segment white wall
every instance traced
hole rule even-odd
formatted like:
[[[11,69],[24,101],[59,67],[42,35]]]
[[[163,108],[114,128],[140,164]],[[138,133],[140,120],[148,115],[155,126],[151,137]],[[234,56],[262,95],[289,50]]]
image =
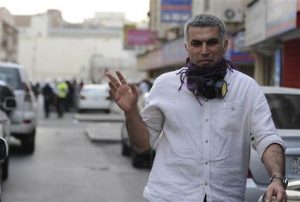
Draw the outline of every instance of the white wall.
[[[59,78],[57,77],[84,79],[89,75],[89,69],[90,59],[93,54],[102,55],[103,57],[114,58],[128,59],[128,60],[134,70],[136,67],[136,62],[135,55],[123,49],[123,42],[122,29],[120,29],[120,33],[116,35],[116,30],[112,35],[109,31],[105,34],[88,34],[77,28],[71,31],[67,29],[65,33],[60,31],[55,34],[52,32],[45,33],[45,24],[47,24],[47,18],[43,18],[40,16],[36,16],[34,21],[33,26],[22,32],[19,38],[19,50],[18,61],[25,66],[28,71],[30,79],[34,81],[41,81],[47,78]],[[124,68],[128,66],[124,61]],[[77,32],[80,34],[75,34],[71,32]]]

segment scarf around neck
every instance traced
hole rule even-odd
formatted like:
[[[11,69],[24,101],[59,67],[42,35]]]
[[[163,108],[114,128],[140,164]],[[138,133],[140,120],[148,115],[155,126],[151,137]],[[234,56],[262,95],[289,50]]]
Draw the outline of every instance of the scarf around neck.
[[[233,69],[237,69],[233,63],[229,61],[222,58],[222,60],[213,66],[201,67],[193,63],[191,63],[189,58],[187,58],[186,61],[186,67],[188,68],[183,69],[179,72],[176,74],[180,74],[180,78],[181,84],[178,90],[181,90],[183,84],[186,76],[187,80],[187,88],[197,97],[199,97],[196,92],[197,92],[197,87],[203,83],[208,82],[206,81],[212,80],[216,81],[217,80],[224,79],[225,76],[227,71],[227,68],[231,70]]]

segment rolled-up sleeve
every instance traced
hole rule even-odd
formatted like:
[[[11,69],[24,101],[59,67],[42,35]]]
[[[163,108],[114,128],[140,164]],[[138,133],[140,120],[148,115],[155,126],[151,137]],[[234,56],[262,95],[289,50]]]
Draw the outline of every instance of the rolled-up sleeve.
[[[253,142],[258,153],[261,159],[262,159],[263,154],[268,146],[275,143],[281,145],[284,151],[286,147],[285,143],[279,135],[272,119],[272,118],[269,106],[265,97],[261,89],[257,89],[256,93],[255,94],[255,98],[252,105],[251,122],[251,134],[252,134],[254,138],[254,142]]]
[[[149,131],[150,135],[150,144],[153,148],[155,146],[158,140],[163,127],[164,117],[161,111],[155,105],[150,103],[143,108],[141,112],[141,116]]]

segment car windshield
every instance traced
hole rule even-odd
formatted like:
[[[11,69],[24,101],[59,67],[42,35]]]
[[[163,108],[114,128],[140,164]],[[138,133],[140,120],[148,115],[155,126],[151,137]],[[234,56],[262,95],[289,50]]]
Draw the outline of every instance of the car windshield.
[[[277,129],[300,129],[300,95],[292,94],[266,94],[266,97],[271,110],[273,120]]]
[[[22,85],[20,77],[19,72],[17,69],[13,68],[1,67],[0,70],[0,80],[2,80],[4,81],[10,86],[14,89],[22,89]]]

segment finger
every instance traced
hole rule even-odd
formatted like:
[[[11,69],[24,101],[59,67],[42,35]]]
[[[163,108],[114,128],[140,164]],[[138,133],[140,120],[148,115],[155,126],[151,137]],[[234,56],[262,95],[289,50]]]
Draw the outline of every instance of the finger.
[[[123,84],[127,84],[127,82],[123,76],[119,71],[116,71],[116,73],[122,85]]]
[[[277,201],[280,202],[286,202],[286,198],[284,193],[280,192],[277,194]]]
[[[131,90],[134,95],[138,95],[138,91],[135,85],[134,84],[130,84],[130,86]]]
[[[271,191],[267,191],[265,195],[265,202],[271,202],[272,200],[272,192]]]
[[[108,83],[108,84],[111,90],[114,92],[118,89],[117,88],[110,80]]]
[[[109,94],[112,99],[115,100],[115,95],[113,91],[111,90],[109,90]]]
[[[120,86],[119,82],[115,77],[114,79],[114,75],[113,77],[110,73],[106,73],[106,75],[109,79],[116,87]]]

